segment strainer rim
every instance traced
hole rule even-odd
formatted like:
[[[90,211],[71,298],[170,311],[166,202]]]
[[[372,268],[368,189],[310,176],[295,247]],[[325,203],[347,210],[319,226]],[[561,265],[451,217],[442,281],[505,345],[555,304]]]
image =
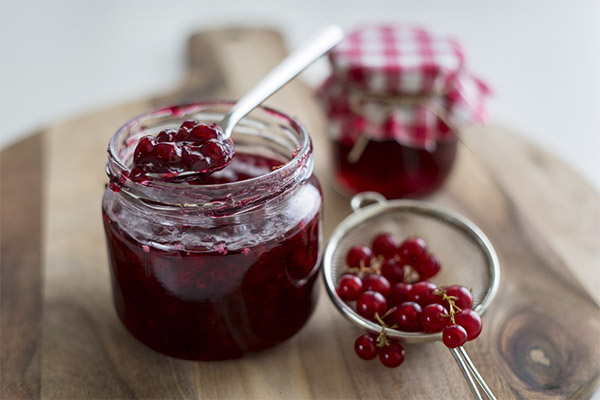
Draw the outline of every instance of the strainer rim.
[[[396,210],[416,212],[442,219],[444,222],[453,224],[469,235],[475,240],[482,250],[486,259],[491,282],[482,300],[474,309],[478,314],[483,315],[495,297],[499,288],[500,272],[498,257],[493,246],[490,241],[481,229],[466,217],[452,210],[425,201],[400,199],[381,201],[356,210],[337,225],[330,238],[323,256],[323,265],[322,272],[327,292],[334,305],[348,320],[372,333],[381,332],[381,326],[360,316],[337,295],[332,275],[333,269],[332,263],[334,252],[341,241],[351,230],[365,221],[378,215]],[[405,342],[418,343],[441,340],[441,333],[426,333],[406,332],[393,329],[386,329],[388,336]]]

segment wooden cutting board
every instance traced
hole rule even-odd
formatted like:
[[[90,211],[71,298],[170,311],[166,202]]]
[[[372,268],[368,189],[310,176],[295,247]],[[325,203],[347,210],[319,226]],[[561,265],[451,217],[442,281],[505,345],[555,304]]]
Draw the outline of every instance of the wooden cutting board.
[[[192,99],[241,96],[286,54],[282,39],[276,32],[257,29],[231,29],[201,33],[190,40],[190,67],[183,87],[172,94],[107,109],[54,125],[1,152],[2,245],[1,250],[1,398],[391,398],[422,399],[470,398],[469,390],[450,354],[440,343],[407,346],[405,365],[393,370],[357,358],[353,352],[353,340],[360,332],[338,314],[323,291],[315,314],[299,334],[279,347],[227,362],[192,362],[169,358],[149,350],[134,339],[120,323],[113,308],[99,207],[106,180],[104,169],[108,139],[119,126],[133,116],[164,103]],[[497,298],[484,318],[484,332],[478,340],[467,345],[467,349],[498,398],[587,398],[598,388],[600,367],[600,274],[600,196],[590,185],[554,157],[498,126],[477,127],[465,131],[456,167],[442,191],[425,199],[459,211],[485,230],[499,255],[503,277]],[[300,118],[311,132],[315,148],[316,172],[325,189],[325,237],[349,211],[348,200],[332,190],[325,117],[313,97],[313,91],[296,80],[267,103]]]

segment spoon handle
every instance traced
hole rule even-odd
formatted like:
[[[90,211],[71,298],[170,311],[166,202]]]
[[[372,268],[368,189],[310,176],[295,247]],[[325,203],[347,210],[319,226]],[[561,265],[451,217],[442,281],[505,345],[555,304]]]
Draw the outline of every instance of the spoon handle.
[[[320,32],[303,46],[294,51],[279,64],[243,97],[235,104],[219,124],[223,130],[226,137],[230,136],[234,126],[245,116],[252,110],[260,104],[320,57],[325,54],[343,39],[343,31],[338,25],[331,25]]]

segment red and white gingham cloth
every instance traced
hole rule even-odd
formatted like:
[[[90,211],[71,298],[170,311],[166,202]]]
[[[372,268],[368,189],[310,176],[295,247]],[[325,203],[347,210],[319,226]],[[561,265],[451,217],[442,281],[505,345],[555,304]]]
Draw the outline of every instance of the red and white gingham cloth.
[[[466,71],[464,51],[455,40],[439,36],[420,28],[401,26],[386,25],[365,27],[350,33],[329,55],[334,72],[320,90],[332,122],[333,137],[355,141],[361,132],[358,128],[364,127],[369,136],[375,139],[395,139],[405,144],[421,147],[429,147],[439,140],[454,135],[432,110],[444,110],[452,125],[459,127],[471,122],[485,120],[485,101],[490,91],[486,85]],[[408,99],[397,106],[387,108],[382,106],[382,100],[394,98]],[[356,112],[356,98],[360,98],[360,113]],[[411,98],[420,100],[411,103]]]

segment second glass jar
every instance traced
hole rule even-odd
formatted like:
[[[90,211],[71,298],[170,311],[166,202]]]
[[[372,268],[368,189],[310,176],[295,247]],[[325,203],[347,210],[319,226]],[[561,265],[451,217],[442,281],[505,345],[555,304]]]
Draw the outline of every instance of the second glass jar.
[[[457,138],[451,133],[445,138],[431,141],[428,146],[417,146],[413,144],[403,143],[396,139],[379,138],[363,126],[345,126],[345,131],[331,137],[333,153],[335,184],[339,191],[351,195],[364,191],[374,191],[380,193],[389,199],[424,196],[438,189],[444,182],[452,169],[457,153]]]
[[[343,42],[330,52],[331,74],[321,87],[319,93],[329,118],[334,162],[336,187],[345,194],[351,195],[364,191],[376,191],[388,198],[421,197],[439,189],[449,175],[456,157],[458,131],[470,123],[483,121],[485,117],[485,100],[490,92],[487,86],[468,71],[462,46],[454,39],[420,27],[400,24],[368,24],[349,32]]]

